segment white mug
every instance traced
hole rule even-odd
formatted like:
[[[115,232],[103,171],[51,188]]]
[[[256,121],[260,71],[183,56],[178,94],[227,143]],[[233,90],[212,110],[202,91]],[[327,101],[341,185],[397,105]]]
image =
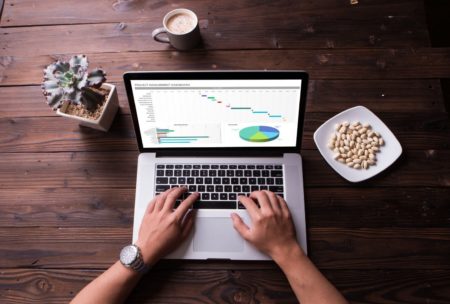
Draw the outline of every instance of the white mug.
[[[171,11],[164,16],[163,21],[163,27],[155,29],[152,33],[152,37],[159,42],[170,43],[174,47],[180,50],[187,50],[196,46],[200,40],[200,32],[198,19],[195,13],[190,10],[182,8],[179,8]],[[173,20],[170,19],[176,15],[180,18],[178,24],[176,18]],[[166,34],[168,37],[160,37],[159,34]],[[180,21],[188,21],[184,23]]]

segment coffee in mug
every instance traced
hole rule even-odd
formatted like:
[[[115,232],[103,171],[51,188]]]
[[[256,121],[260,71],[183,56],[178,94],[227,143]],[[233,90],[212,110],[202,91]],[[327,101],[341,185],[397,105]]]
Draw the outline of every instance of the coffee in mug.
[[[166,14],[163,20],[163,27],[156,29],[152,32],[152,36],[156,41],[161,42],[169,43],[176,48],[182,50],[187,50],[196,46],[200,40],[200,33],[198,19],[194,12],[187,9],[176,9]],[[159,35],[164,33],[168,37],[160,37]]]

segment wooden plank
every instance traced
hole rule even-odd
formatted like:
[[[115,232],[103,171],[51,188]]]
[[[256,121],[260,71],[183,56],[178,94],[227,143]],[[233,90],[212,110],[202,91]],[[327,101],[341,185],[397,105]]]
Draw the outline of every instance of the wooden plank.
[[[0,119],[0,152],[38,152],[107,151],[136,151],[137,147],[131,115],[117,115],[112,127],[107,133],[79,126],[77,122],[59,117],[13,118]],[[450,149],[450,121],[446,113],[378,113],[379,117],[387,124],[396,135],[405,149],[427,150],[432,149]],[[303,138],[302,149],[317,149],[313,139],[313,134],[318,127],[336,113],[307,113],[305,120],[305,128]],[[362,102],[353,105],[362,104],[371,107]]]
[[[289,285],[284,276],[279,270],[240,270],[219,270],[187,271],[183,270],[163,271],[153,270],[147,274],[132,293],[127,303],[220,303],[225,302],[234,303],[238,300],[247,303],[297,303]],[[450,293],[447,287],[450,283],[450,272],[445,270],[328,270],[323,274],[330,279],[351,303],[415,303],[442,303],[450,301]],[[52,304],[67,303],[89,282],[100,274],[102,270],[54,270],[18,269],[1,269],[0,286],[0,301],[7,303],[45,303]],[[180,291],[174,294],[174,290]]]
[[[447,201],[450,196],[450,188],[435,189],[427,188],[399,188],[394,191],[388,188],[354,188],[306,188],[305,192],[307,223],[309,228],[332,227],[346,228],[409,227],[450,227],[450,206]],[[121,189],[99,188],[94,189],[78,188],[40,188],[36,189],[3,189],[0,193],[0,227],[92,227],[119,227],[126,228],[132,225],[133,220],[135,188]]]
[[[382,268],[399,269],[450,269],[450,261],[447,256],[450,251],[450,228],[363,228],[357,229],[335,228],[309,228],[308,233],[309,250],[311,258],[320,268],[329,269],[378,269]],[[4,268],[23,267],[76,269],[81,268],[105,268],[118,259],[117,255],[121,248],[131,240],[131,228],[51,228],[34,227],[30,228],[0,228],[2,239],[0,243],[0,253],[2,257],[0,267]],[[211,265],[212,269],[217,269],[215,265]]]
[[[203,44],[198,48],[213,49],[246,49],[311,48],[396,48],[428,46],[429,42],[425,23],[418,20],[424,15],[422,5],[418,1],[414,3],[402,3],[389,6],[389,14],[394,15],[401,14],[402,18],[386,18],[387,9],[383,6],[362,7],[356,12],[350,9],[343,11],[332,11],[318,18],[316,11],[303,11],[291,10],[288,5],[282,8],[285,22],[279,22],[279,16],[273,14],[273,10],[262,10],[236,22],[232,22],[221,15],[218,19],[210,15],[201,21],[201,28]],[[167,44],[155,42],[151,35],[152,30],[161,26],[161,20],[155,17],[150,22],[128,22],[101,24],[86,24],[5,28],[0,28],[0,55],[29,56],[53,54],[66,54],[107,52],[148,51],[169,49]],[[236,41],[245,41],[245,44],[237,44]],[[239,16],[233,16],[234,20]]]
[[[50,153],[1,153],[0,164],[3,173],[0,177],[0,186],[5,189],[43,188],[43,186],[51,188],[63,187],[78,188],[134,188],[136,175],[137,151],[125,151],[121,152],[72,152]],[[410,150],[404,150],[402,158],[386,171],[371,180],[362,183],[362,187],[446,187],[450,186],[449,150],[428,150],[424,151]],[[338,175],[323,159],[319,152],[314,150],[302,150],[304,178],[305,187],[318,187],[349,186],[348,182]]]
[[[260,50],[226,51],[160,52],[107,53],[99,54],[88,54],[92,67],[101,66],[109,73],[109,81],[116,82],[122,81],[122,74],[126,71],[176,70],[243,69],[300,69],[309,71],[312,79],[354,79],[357,74],[359,79],[417,79],[418,74],[423,79],[448,77],[450,73],[450,48],[427,48],[425,49],[362,49],[342,50],[338,49],[322,50],[313,49],[309,50]],[[46,56],[25,57],[5,56],[0,57],[0,85],[27,85],[40,84],[42,80],[42,69],[55,59],[62,56],[50,55]]]
[[[421,1],[406,0],[393,2],[386,0],[367,0],[356,6],[351,6],[349,2],[345,1],[328,0],[317,2],[296,2],[281,0],[266,2],[248,0],[240,1],[213,2],[206,0],[192,2],[184,0],[174,4],[165,2],[143,1],[113,1],[103,0],[90,4],[85,3],[74,0],[67,0],[62,3],[57,0],[49,0],[37,5],[31,0],[9,0],[5,8],[1,26],[14,26],[35,25],[96,23],[115,22],[141,22],[156,21],[161,22],[164,15],[172,9],[183,7],[191,9],[198,15],[199,19],[209,19],[211,23],[217,23],[220,27],[229,25],[233,19],[238,19],[240,24],[245,24],[246,20],[258,20],[248,24],[253,27],[258,26],[262,23],[275,27],[283,20],[288,25],[293,18],[288,17],[293,12],[297,18],[299,14],[310,12],[323,18],[334,12],[346,12],[350,15],[358,15],[367,10],[383,12],[386,22],[390,19],[400,19],[414,16],[418,18],[412,23],[418,23],[425,29],[425,13]],[[399,9],[399,4],[404,4],[403,9]]]
[[[408,80],[310,80],[308,91],[307,112],[337,112],[361,103],[376,112],[427,113],[446,112],[439,80],[433,79],[412,79]],[[0,103],[2,107],[0,118],[34,117],[41,116],[55,116],[46,104],[42,94],[40,86],[24,86],[14,87],[0,87]],[[116,84],[121,109],[121,113],[129,113],[128,103],[123,82],[121,81]]]

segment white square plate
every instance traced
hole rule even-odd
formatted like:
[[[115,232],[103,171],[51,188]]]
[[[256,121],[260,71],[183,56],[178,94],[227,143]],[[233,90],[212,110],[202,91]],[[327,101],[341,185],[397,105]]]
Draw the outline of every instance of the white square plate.
[[[349,181],[354,182],[359,182],[371,178],[389,167],[402,153],[402,148],[398,140],[385,124],[372,112],[364,106],[357,106],[346,110],[336,115],[328,120],[319,127],[314,134],[314,140],[318,149],[324,158],[333,169],[343,177]],[[357,169],[351,168],[346,165],[339,162],[333,158],[334,152],[328,147],[328,143],[333,133],[336,133],[334,125],[345,121],[352,122],[357,121],[363,123],[369,123],[374,131],[379,132],[385,143],[376,155],[377,161],[375,165],[371,166],[367,169]]]

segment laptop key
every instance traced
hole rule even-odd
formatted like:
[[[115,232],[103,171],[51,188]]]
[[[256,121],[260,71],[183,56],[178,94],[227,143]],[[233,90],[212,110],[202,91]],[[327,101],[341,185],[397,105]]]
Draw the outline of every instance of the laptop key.
[[[195,179],[193,177],[189,177],[188,179],[187,177],[187,184],[194,184],[195,183]]]
[[[157,177],[156,180],[156,184],[168,184],[169,180],[167,177]]]
[[[220,169],[228,169],[228,165],[220,165]]]
[[[165,165],[163,164],[157,164],[156,168],[159,169],[164,169],[165,167]]]
[[[179,177],[178,179],[178,183],[182,185],[185,184],[186,184],[186,178],[184,177]]]
[[[205,201],[201,200],[203,201],[198,201],[193,204],[193,208],[196,209],[236,209],[236,202],[232,201],[217,201],[219,200],[213,201]]]
[[[222,184],[230,184],[230,178],[222,178]]]
[[[221,178],[213,178],[213,183],[217,185],[217,184],[221,184]]]
[[[201,196],[201,200],[209,200],[210,198],[210,193],[202,193]]]
[[[239,182],[240,182],[241,185],[247,184],[248,183],[248,179],[246,178],[240,178]]]
[[[267,185],[273,185],[275,182],[273,178],[267,178],[266,181]]]
[[[214,186],[212,185],[207,185],[207,191],[210,192],[214,192]]]
[[[175,169],[182,169],[183,167],[183,165],[175,165]]]
[[[273,165],[266,165],[265,168],[268,169],[273,169]]]
[[[177,178],[175,177],[170,177],[169,179],[169,183],[172,184],[177,184]]]
[[[173,170],[166,170],[165,172],[165,176],[173,176]]]
[[[210,165],[202,165],[201,168],[204,169],[210,169]]]
[[[231,184],[238,184],[239,183],[239,179],[237,178],[231,178]]]
[[[174,165],[168,165],[170,164],[166,165],[166,169],[173,169],[174,167]]]
[[[258,170],[263,169],[264,169],[264,165],[258,165],[257,164],[256,169],[260,169]]]
[[[208,176],[208,170],[200,170],[200,176],[204,177]]]
[[[223,186],[221,185],[216,185],[215,187],[215,191],[218,192],[223,192]]]
[[[238,209],[246,209],[244,205],[240,202],[238,202]]]
[[[204,180],[202,177],[197,177],[195,180],[196,184],[203,184]]]
[[[211,165],[211,169],[219,169],[219,165]]]
[[[252,175],[252,171],[250,170],[245,170],[244,172],[244,176],[247,177],[251,177]]]
[[[283,175],[283,171],[281,170],[273,170],[275,171],[271,171],[271,177],[282,177]]]
[[[248,181],[250,185],[255,185],[256,183],[256,178],[249,178],[249,181]]]
[[[174,173],[175,176],[182,176],[182,170],[175,170]]]
[[[275,169],[281,170],[282,169],[282,165],[275,165]]]
[[[275,180],[275,184],[278,185],[283,185],[283,179],[281,178],[276,178]]]
[[[252,184],[251,189],[252,193],[254,191],[258,191],[259,190],[259,186],[253,185]]]
[[[270,173],[268,170],[262,170],[261,173],[263,177],[269,177]]]
[[[201,165],[193,165],[193,169],[201,169]]]
[[[183,176],[185,177],[189,177],[190,175],[190,170],[183,170]]]
[[[156,185],[156,189],[155,187],[156,192],[163,192],[169,189],[170,189],[170,185]]]
[[[192,176],[196,177],[200,175],[200,174],[199,170],[192,170],[191,172],[191,176]]]
[[[243,170],[236,170],[235,172],[235,176],[240,177],[242,177],[244,173]]]
[[[266,182],[265,178],[258,178],[258,184],[260,185],[264,185]]]
[[[164,176],[164,170],[157,170],[156,175],[157,176]]]
[[[228,198],[228,194],[226,193],[220,193],[219,197],[221,201],[222,200],[227,200]]]
[[[256,177],[260,177],[261,175],[261,171],[259,170],[254,170],[253,172],[253,176]]]
[[[244,165],[238,165],[238,169],[246,169],[246,166]]]
[[[227,185],[224,187],[224,191],[230,193],[228,192],[232,192],[232,186],[231,185]]]
[[[229,165],[229,169],[237,169],[237,165]]]
[[[192,169],[192,165],[184,165],[184,169]]]
[[[233,187],[233,191],[236,192],[241,192],[241,186],[239,185],[234,185]]]
[[[209,170],[209,175],[210,177],[214,177],[217,176],[217,171],[213,170]]]
[[[264,185],[260,185],[260,190],[268,190],[268,186]]]
[[[192,192],[196,192],[197,190],[197,186],[195,185],[189,185],[188,190],[188,191],[192,193]]]
[[[217,193],[211,193],[211,199],[214,200],[218,200],[219,198],[219,194]]]
[[[229,200],[237,200],[237,196],[236,193],[229,193],[228,196],[229,196]]]
[[[283,193],[284,191],[284,187],[282,186],[269,186],[269,191],[275,192],[279,192]]]
[[[219,170],[218,172],[218,176],[221,176],[222,177],[226,175],[226,171],[224,170]]]
[[[242,191],[245,192],[250,192],[250,186],[246,185],[244,186],[242,186]]]
[[[234,170],[227,170],[226,172],[226,176],[231,177],[235,176],[234,175]]]
[[[212,184],[212,178],[208,178],[210,177],[206,178],[205,177],[204,182],[206,184]]]
[[[247,165],[247,169],[255,169],[255,165]]]
[[[205,192],[206,190],[206,186],[204,185],[198,185],[197,190],[199,192]]]

